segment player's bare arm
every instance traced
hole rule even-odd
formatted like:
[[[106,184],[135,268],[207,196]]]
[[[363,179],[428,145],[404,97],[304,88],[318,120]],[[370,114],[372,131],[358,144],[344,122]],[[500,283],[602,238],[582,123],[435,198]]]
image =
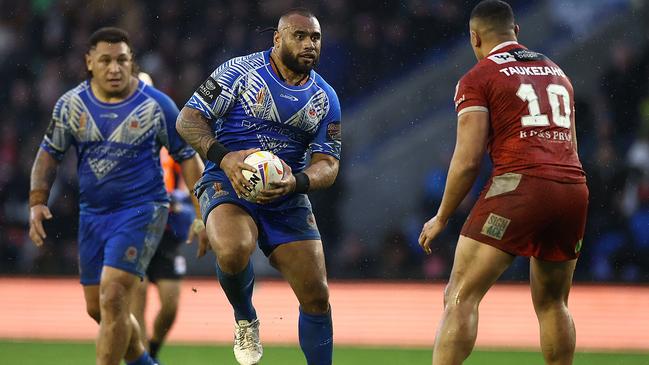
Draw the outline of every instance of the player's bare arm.
[[[458,123],[456,145],[450,165],[444,193],[437,215],[424,224],[419,239],[419,243],[428,255],[432,252],[430,244],[445,228],[450,217],[468,193],[475,181],[480,169],[480,164],[486,149],[489,130],[489,113],[481,111],[463,113],[459,118]]]
[[[187,243],[192,243],[194,236],[198,237],[198,247],[197,256],[202,257],[206,252],[209,247],[209,243],[204,224],[201,218],[200,204],[194,194],[190,194],[196,215],[196,218],[191,226],[187,241]],[[204,169],[204,163],[198,155],[194,155],[193,157],[185,160],[180,163],[182,176],[188,187],[192,188],[200,178]]]
[[[314,190],[324,189],[330,186],[334,183],[338,173],[339,167],[339,160],[330,155],[322,153],[313,153],[311,157],[311,164],[302,172],[294,175],[289,166],[282,161],[285,173],[283,179],[276,183],[271,183],[272,188],[263,190],[258,194],[257,203],[264,204],[270,202],[282,196],[296,191],[302,193]],[[306,183],[306,187],[302,186]]]
[[[176,128],[181,137],[197,151],[199,155],[205,159],[207,159],[207,153],[212,145],[217,142],[209,122],[198,110],[185,107],[180,112],[176,124]]]
[[[36,245],[40,247],[47,236],[42,224],[43,219],[51,219],[52,215],[47,205],[50,189],[56,176],[56,172],[59,162],[43,149],[39,149],[31,172],[29,206],[30,204],[30,223],[29,236]]]
[[[257,172],[255,168],[242,162],[250,154],[259,151],[259,149],[252,149],[237,151],[227,151],[216,139],[208,120],[197,110],[192,108],[184,107],[180,112],[176,124],[176,128],[181,137],[197,151],[201,157],[211,160],[218,164],[228,177],[232,184],[238,196],[246,196],[249,194],[245,187],[253,188],[240,172],[246,170],[253,172]]]

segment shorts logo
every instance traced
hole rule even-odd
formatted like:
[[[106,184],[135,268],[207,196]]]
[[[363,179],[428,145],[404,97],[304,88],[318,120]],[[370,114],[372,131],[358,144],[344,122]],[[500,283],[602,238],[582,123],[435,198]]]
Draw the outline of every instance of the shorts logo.
[[[224,191],[222,185],[220,182],[217,182],[213,183],[213,188],[215,192],[212,197],[214,199],[219,198],[225,196],[229,194],[229,192],[225,190]]]
[[[485,223],[482,228],[481,233],[489,237],[499,240],[501,240],[504,235],[507,228],[511,221],[511,220],[493,213],[490,213]]]
[[[130,263],[134,263],[136,260],[138,255],[138,251],[136,247],[132,246],[131,246],[127,248],[123,260]]]
[[[186,259],[182,256],[179,255],[174,258],[174,273],[177,275],[185,275],[187,270]]]
[[[310,213],[307,217],[307,224],[312,228],[317,229],[317,225],[315,219],[315,217],[313,213]]]
[[[575,253],[579,253],[580,252],[582,247],[583,239],[580,239],[577,243],[575,249]]]

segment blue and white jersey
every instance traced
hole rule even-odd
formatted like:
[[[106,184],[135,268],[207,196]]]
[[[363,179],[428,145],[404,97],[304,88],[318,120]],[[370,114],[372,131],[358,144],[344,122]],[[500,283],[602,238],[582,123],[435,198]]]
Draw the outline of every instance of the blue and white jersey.
[[[105,103],[98,100],[93,94],[89,81],[85,81],[62,96],[55,105],[51,122],[41,144],[42,148],[58,160],[62,159],[64,154],[70,146],[76,147],[78,162],[77,168],[79,179],[81,213],[102,214],[150,202],[168,202],[168,196],[164,186],[159,154],[160,147],[164,145],[174,159],[179,162],[192,157],[196,152],[180,138],[175,129],[175,122],[179,111],[174,102],[160,91],[139,81],[137,90],[124,101],[117,103]]]
[[[338,98],[334,90],[322,77],[312,70],[306,83],[300,86],[291,86],[281,81],[272,69],[269,59],[272,49],[232,59],[219,66],[191,97],[185,106],[198,110],[208,119],[214,121],[214,129],[217,140],[230,150],[241,150],[256,148],[273,152],[281,158],[297,173],[306,167],[307,152],[327,154],[339,159],[341,150],[341,113]],[[219,167],[209,161],[206,165],[205,175],[212,175],[220,171]]]

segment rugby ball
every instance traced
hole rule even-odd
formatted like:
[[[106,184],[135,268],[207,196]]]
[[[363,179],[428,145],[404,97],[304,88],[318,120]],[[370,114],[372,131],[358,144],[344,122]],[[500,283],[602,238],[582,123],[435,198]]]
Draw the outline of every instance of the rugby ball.
[[[247,197],[243,196],[244,199],[255,203],[257,194],[262,190],[268,187],[270,183],[278,182],[282,179],[284,172],[282,163],[279,157],[268,151],[258,151],[247,156],[243,162],[255,168],[257,172],[253,173],[247,170],[241,170],[244,177],[252,186]]]

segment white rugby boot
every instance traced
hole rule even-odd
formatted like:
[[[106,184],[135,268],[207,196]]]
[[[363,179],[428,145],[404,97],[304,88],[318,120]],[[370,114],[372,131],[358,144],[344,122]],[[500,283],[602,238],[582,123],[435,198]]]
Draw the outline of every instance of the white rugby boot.
[[[234,347],[233,348],[236,360],[241,365],[253,365],[258,364],[263,354],[263,348],[260,341],[259,332],[259,319],[252,320],[254,321],[240,320],[235,323]]]

